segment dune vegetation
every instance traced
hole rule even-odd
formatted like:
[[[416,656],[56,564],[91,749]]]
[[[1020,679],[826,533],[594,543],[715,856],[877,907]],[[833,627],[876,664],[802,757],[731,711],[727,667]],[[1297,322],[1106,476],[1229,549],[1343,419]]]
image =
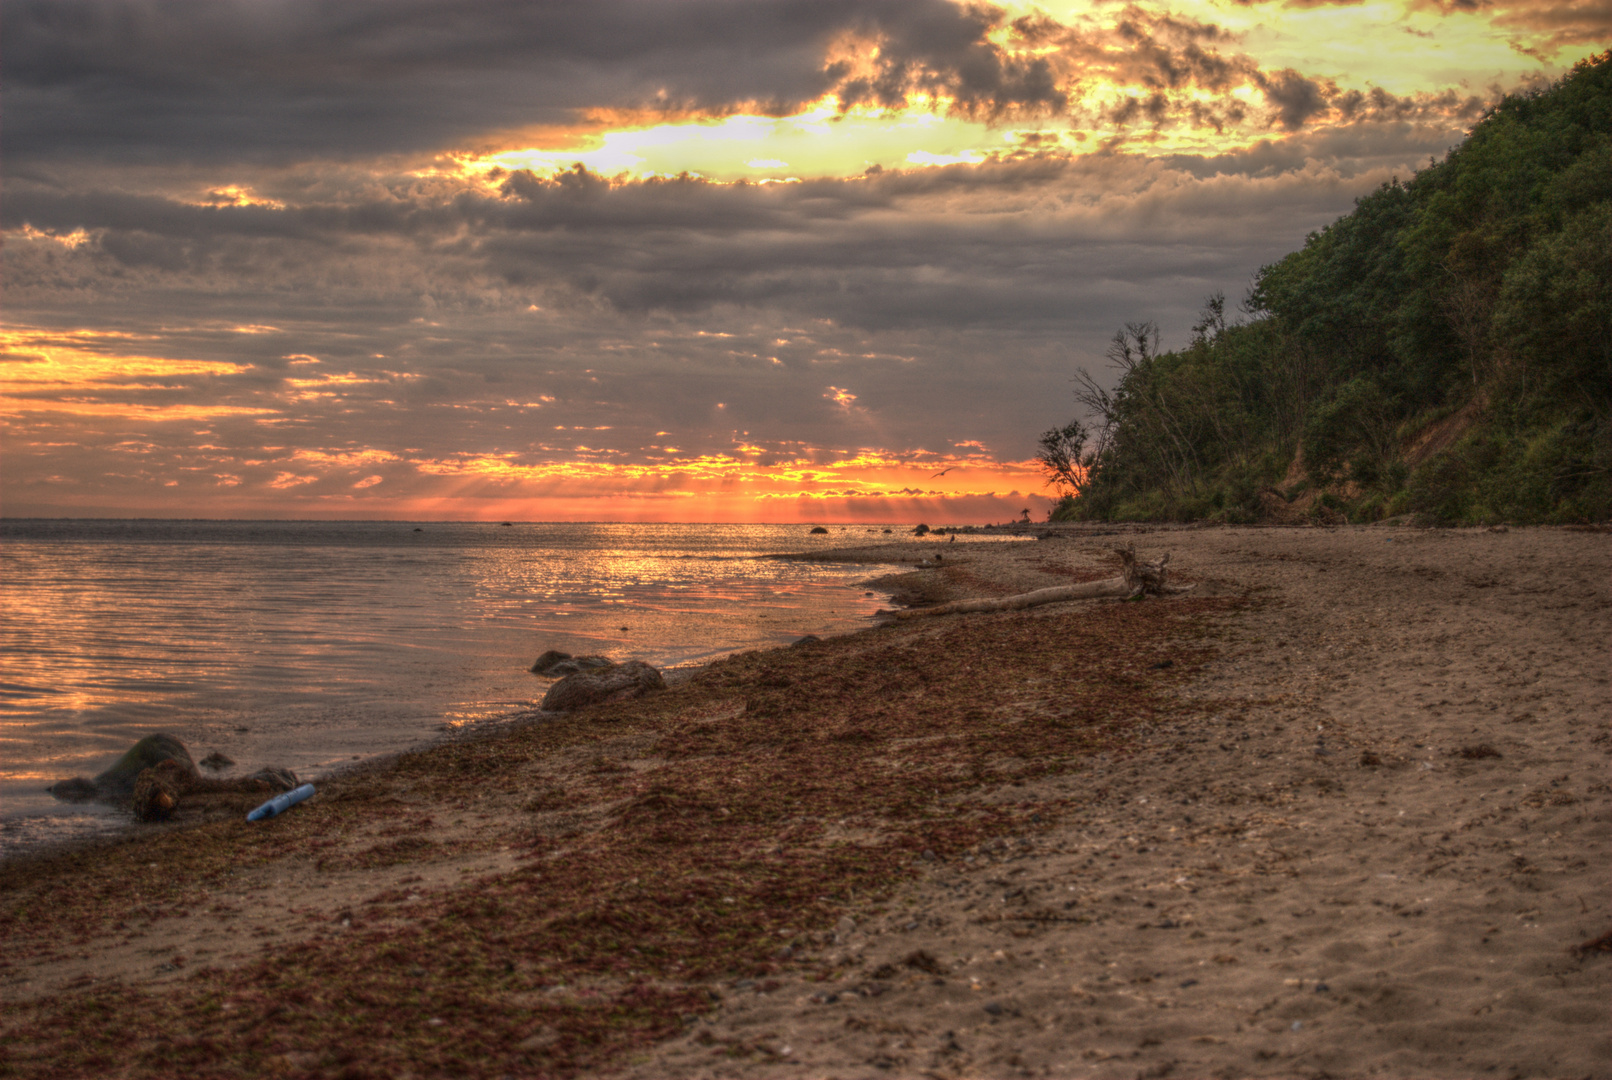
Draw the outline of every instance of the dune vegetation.
[[[1109,353],[1113,377],[1079,371],[1075,396],[1086,418],[1042,435],[1040,460],[1065,494],[1054,520],[1376,521],[1402,515],[1441,524],[1593,522],[1612,519],[1612,52],[1583,60],[1557,83],[1504,98],[1447,156],[1402,183],[1397,178],[1357,201],[1356,210],[1309,237],[1302,249],[1259,271],[1237,317],[1220,294],[1210,297],[1187,347],[1161,352],[1155,325],[1135,322],[1117,334]]]

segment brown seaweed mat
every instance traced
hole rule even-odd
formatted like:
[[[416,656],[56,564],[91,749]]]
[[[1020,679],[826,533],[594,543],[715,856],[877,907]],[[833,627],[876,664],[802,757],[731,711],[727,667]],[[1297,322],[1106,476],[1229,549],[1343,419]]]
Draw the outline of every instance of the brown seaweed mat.
[[[1076,769],[1095,751],[1123,752],[1141,727],[1208,708],[1173,693],[1211,653],[1207,619],[1239,601],[1191,599],[1086,605],[880,628],[838,639],[732,657],[649,699],[510,725],[485,737],[459,739],[323,785],[318,798],[265,827],[244,825],[234,807],[117,842],[10,862],[1,881],[0,1074],[11,1076],[573,1076],[616,1067],[709,1012],[733,979],[833,975],[799,954],[826,939],[844,912],[874,910],[928,858],[945,858],[989,837],[1047,829],[1069,806],[1014,801],[1015,783]]]

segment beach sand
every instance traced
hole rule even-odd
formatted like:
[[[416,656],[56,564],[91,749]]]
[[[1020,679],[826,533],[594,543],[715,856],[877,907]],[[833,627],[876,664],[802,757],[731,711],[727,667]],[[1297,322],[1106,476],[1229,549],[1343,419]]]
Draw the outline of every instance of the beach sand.
[[[654,697],[465,739],[330,783],[313,802],[254,832],[217,803],[123,841],[7,863],[0,886],[0,1064],[22,1075],[70,1075],[114,1063],[120,1072],[261,1075],[1000,1076],[1611,1076],[1612,954],[1574,949],[1612,928],[1609,535],[1561,529],[1367,529],[1069,528],[1021,545],[910,541],[837,557],[926,564],[896,584],[908,602],[1000,595],[1113,573],[1113,544],[1129,542],[1198,587],[1184,599],[1076,602],[1008,614],[938,617],[719,663]]]

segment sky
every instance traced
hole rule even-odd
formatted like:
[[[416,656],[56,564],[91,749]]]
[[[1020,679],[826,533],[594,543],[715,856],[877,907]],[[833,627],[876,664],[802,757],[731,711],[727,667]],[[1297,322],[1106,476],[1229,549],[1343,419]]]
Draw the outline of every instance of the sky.
[[[7,0],[0,49],[3,287],[0,359],[0,512],[3,516],[974,523],[1043,516],[1055,494],[1033,462],[1037,435],[1074,417],[1073,372],[1103,373],[1107,341],[1126,322],[1156,321],[1167,347],[1181,346],[1206,296],[1223,291],[1236,306],[1259,267],[1281,258],[1375,187],[1439,159],[1502,94],[1542,85],[1612,42],[1605,0],[1235,0],[965,4],[936,0],[481,0]]]

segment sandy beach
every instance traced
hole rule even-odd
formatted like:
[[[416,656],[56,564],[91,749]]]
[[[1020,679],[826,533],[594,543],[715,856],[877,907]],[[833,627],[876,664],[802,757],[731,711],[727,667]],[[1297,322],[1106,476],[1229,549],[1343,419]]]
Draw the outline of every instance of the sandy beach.
[[[267,828],[244,825],[241,798],[219,797],[122,840],[8,862],[0,873],[0,1072],[13,1075],[571,1076],[698,1077],[1612,1076],[1612,954],[1586,945],[1612,929],[1609,538],[1606,531],[1068,527],[1026,544],[952,544],[937,538],[811,556],[915,565],[893,586],[907,603],[999,595],[1112,575],[1125,541],[1197,587],[1183,598],[1062,603],[1014,613],[919,618],[831,640],[729,658],[641,700],[517,722],[342,777]]]

